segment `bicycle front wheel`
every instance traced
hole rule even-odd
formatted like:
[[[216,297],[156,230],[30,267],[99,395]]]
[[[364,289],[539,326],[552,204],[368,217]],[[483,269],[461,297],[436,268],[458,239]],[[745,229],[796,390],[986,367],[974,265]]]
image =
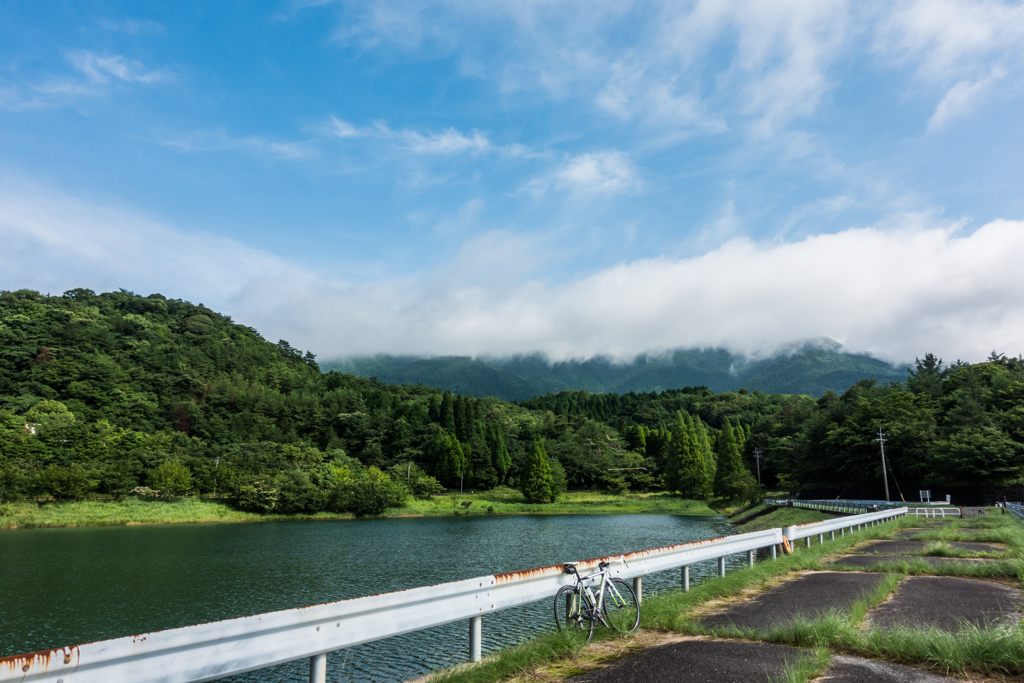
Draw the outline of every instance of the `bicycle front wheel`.
[[[554,604],[554,612],[556,624],[559,630],[579,630],[588,632],[588,642],[592,635],[594,626],[592,616],[593,611],[586,597],[574,586],[562,586],[556,594]]]
[[[637,629],[640,621],[640,610],[638,601],[630,585],[622,579],[615,578],[608,581],[604,590],[604,605],[603,620],[607,626],[621,633],[628,633]]]

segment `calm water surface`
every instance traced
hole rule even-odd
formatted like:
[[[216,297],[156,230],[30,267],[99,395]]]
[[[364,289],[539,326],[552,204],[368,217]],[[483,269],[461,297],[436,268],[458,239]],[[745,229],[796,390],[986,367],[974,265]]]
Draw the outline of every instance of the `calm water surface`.
[[[719,518],[640,515],[560,515],[270,523],[22,530],[0,531],[0,656],[14,654],[486,575],[732,534],[736,529]],[[462,622],[329,654],[328,679],[334,681],[403,681],[467,659],[468,625]],[[496,650],[554,626],[548,601],[483,617],[484,652]],[[301,661],[236,677],[232,681],[308,681],[308,664]],[[644,594],[678,586],[679,574],[677,570],[644,578]],[[716,574],[715,561],[691,567],[691,582]],[[732,566],[742,566],[744,556],[730,558]]]

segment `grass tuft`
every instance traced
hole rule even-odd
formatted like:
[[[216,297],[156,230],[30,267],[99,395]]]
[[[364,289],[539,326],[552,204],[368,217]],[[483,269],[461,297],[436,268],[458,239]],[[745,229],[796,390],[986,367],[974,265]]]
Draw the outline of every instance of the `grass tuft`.
[[[831,654],[826,648],[815,648],[812,652],[802,655],[794,662],[786,666],[782,674],[768,679],[770,683],[805,683],[819,677],[827,668],[831,658]]]

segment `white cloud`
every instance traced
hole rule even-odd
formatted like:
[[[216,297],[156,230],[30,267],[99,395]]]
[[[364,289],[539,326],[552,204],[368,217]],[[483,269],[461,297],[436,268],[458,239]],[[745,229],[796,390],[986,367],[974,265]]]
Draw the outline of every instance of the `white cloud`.
[[[602,195],[607,196],[638,192],[642,186],[637,170],[627,154],[613,149],[595,152],[585,153],[570,157],[551,173],[528,182],[522,189],[536,195],[541,195],[551,189],[555,189],[583,195]]]
[[[330,136],[344,139],[347,138],[359,137],[363,134],[352,124],[346,121],[341,120],[332,115],[329,119],[325,126],[321,127]]]
[[[643,351],[687,347],[722,346],[753,355],[784,347],[794,340],[830,336],[854,350],[866,351],[894,361],[904,361],[927,352],[979,362],[994,348],[1015,355],[1024,351],[1024,282],[1018,274],[1024,256],[1024,222],[997,220],[967,234],[950,227],[921,225],[919,217],[903,219],[902,227],[853,229],[790,243],[755,243],[740,238],[695,257],[639,259],[587,274],[561,284],[548,284],[537,275],[558,265],[537,260],[546,250],[529,236],[490,233],[471,239],[452,262],[418,276],[358,284],[339,281],[229,240],[183,232],[124,210],[100,206],[33,188],[4,183],[0,195],[0,288],[30,287],[55,293],[79,286],[100,290],[122,288],[203,302],[257,328],[269,339],[285,338],[324,357],[378,353],[499,355],[539,351],[558,359],[608,355],[627,359]]]
[[[465,152],[484,152],[492,149],[491,145],[487,138],[475,130],[466,135],[452,128],[450,128],[440,133],[424,134],[409,130],[403,130],[393,134],[401,146],[415,153],[422,154],[453,154]]]
[[[85,77],[48,76],[35,81],[27,81],[19,83],[0,84],[0,108],[17,111],[67,106],[84,99],[99,98],[111,92],[115,85],[136,84],[150,85],[175,78],[175,74],[167,69],[147,69],[143,64],[120,55],[102,55],[84,50],[73,50],[65,53],[66,60]]]
[[[127,19],[119,21],[102,20],[98,23],[104,29],[129,35],[161,35],[165,33],[165,29],[163,25],[151,19],[138,20],[132,19]]]
[[[962,80],[948,90],[937,106],[935,111],[928,123],[928,130],[935,131],[943,129],[950,121],[970,113],[988,93],[988,92],[1004,75],[1001,69],[995,69],[991,74],[977,81]]]
[[[953,119],[968,113],[996,91],[996,81],[1024,77],[1024,4],[994,0],[913,0],[897,4],[895,11],[882,17],[879,23],[877,49],[915,67],[920,83],[944,93],[928,123],[929,130],[940,130]]]
[[[145,66],[137,61],[128,59],[120,55],[101,55],[85,50],[75,50],[67,53],[68,61],[77,69],[86,75],[90,82],[102,84],[108,83],[113,78],[128,83],[136,83],[151,84],[169,79],[172,75],[169,71],[161,69],[155,70],[147,70]]]
[[[184,152],[232,151],[289,160],[303,159],[316,155],[318,151],[314,144],[308,141],[284,141],[271,139],[261,136],[234,137],[221,130],[195,132],[162,139],[158,142],[164,145],[178,149]]]

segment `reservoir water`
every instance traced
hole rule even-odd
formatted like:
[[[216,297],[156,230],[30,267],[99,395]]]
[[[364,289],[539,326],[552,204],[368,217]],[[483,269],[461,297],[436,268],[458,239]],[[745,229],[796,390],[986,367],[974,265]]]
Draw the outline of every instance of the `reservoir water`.
[[[20,653],[498,573],[733,534],[736,528],[715,517],[635,515],[533,515],[494,517],[445,517],[375,520],[17,530],[0,532],[0,657]],[[468,624],[461,622],[329,654],[328,681],[403,681],[467,660]],[[484,654],[554,627],[549,600],[487,616],[483,620]],[[235,681],[308,681],[308,660],[227,679]],[[679,586],[678,570],[644,578],[644,595]],[[715,575],[718,566],[712,561],[691,568],[691,582]],[[736,555],[726,564],[740,567],[746,558]]]

